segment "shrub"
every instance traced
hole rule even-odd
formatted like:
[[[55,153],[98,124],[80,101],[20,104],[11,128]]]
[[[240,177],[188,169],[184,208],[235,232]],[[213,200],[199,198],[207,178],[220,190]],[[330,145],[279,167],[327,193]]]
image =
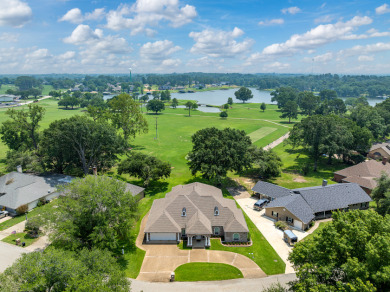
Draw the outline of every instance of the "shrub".
[[[46,201],[44,198],[40,198],[37,204],[37,208],[38,207],[45,205]]]
[[[16,209],[17,214],[20,215],[27,213],[28,209],[28,205],[27,204],[23,204],[25,205],[22,205],[17,208]]]
[[[38,236],[39,232],[40,226],[39,222],[36,220],[30,219],[26,222],[25,226],[25,230],[30,236],[34,237]]]
[[[227,112],[226,111],[222,111],[220,114],[220,117],[223,118],[227,118],[228,116]]]
[[[275,222],[275,227],[281,230],[286,230],[288,227],[287,223],[283,221],[279,221]]]

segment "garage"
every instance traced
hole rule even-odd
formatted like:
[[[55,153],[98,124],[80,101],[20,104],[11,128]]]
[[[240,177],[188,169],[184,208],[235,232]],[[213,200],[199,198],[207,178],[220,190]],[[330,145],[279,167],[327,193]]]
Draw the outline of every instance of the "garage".
[[[298,228],[298,229],[302,230],[302,222],[298,220],[294,220],[294,227]]]
[[[176,233],[150,233],[150,241],[154,241],[152,240],[159,241],[175,241],[177,240],[177,236]]]

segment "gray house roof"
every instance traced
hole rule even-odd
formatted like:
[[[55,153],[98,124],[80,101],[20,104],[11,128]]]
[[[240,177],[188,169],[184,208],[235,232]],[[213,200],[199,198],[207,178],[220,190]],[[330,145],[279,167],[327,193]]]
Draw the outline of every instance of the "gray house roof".
[[[126,186],[126,191],[130,192],[133,196],[135,196],[139,194],[145,190],[144,188],[131,184],[127,183]]]
[[[258,181],[254,187],[252,189],[254,192],[259,193],[272,198],[278,198],[286,196],[290,194],[291,190],[288,189],[274,184],[262,181]]]
[[[24,204],[28,204],[48,195],[49,194],[55,192],[58,185],[62,185],[70,182],[72,177],[59,174],[50,174],[38,176],[30,174],[16,172],[12,172],[0,177],[0,205],[13,209],[15,209]]]
[[[313,220],[315,216],[314,215],[312,210],[308,203],[303,199],[301,195],[297,194],[290,194],[290,195],[283,197],[277,199],[270,202],[266,207],[267,208],[277,207],[281,207],[285,208],[294,215],[306,224]]]
[[[237,208],[235,201],[223,198],[221,190],[212,186],[200,183],[193,183],[186,185],[181,185],[174,187],[170,193],[166,194],[166,198],[154,200],[144,232],[180,232],[181,228],[185,228],[187,234],[212,234],[212,226],[222,226],[225,232],[249,232],[245,219],[241,210]],[[219,215],[214,215],[214,208],[218,208]],[[184,207],[186,216],[181,215]]]
[[[276,199],[269,203],[265,208],[281,207],[285,208],[298,218],[304,222],[305,224],[310,222],[315,217],[315,213],[347,208],[351,205],[355,204],[368,202],[372,201],[371,197],[356,183],[340,183],[342,184],[337,184],[304,188],[292,189],[290,194]]]

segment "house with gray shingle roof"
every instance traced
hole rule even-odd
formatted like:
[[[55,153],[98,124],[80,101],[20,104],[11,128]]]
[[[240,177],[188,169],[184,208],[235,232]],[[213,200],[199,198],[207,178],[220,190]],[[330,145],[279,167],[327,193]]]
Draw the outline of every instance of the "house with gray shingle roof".
[[[154,200],[144,231],[145,237],[147,243],[165,243],[170,242],[174,243],[178,242],[182,239],[187,239],[187,246],[210,246],[210,240],[211,236],[221,237],[225,241],[230,242],[234,241],[243,242],[247,242],[249,230],[242,212],[236,205],[234,200],[223,198],[222,191],[215,187],[197,182],[186,185],[179,185],[174,187],[170,193],[167,193],[165,198]]]
[[[12,172],[0,177],[0,208],[5,209],[11,213],[16,213],[16,210],[19,206],[28,205],[28,211],[36,207],[40,199],[47,200],[52,200],[60,195],[57,191],[57,187],[68,183],[71,181],[72,177],[66,175],[56,174],[35,175],[31,174],[16,172]]]
[[[356,183],[348,183],[327,185],[326,183],[322,186],[292,189],[292,190],[282,188],[272,184],[259,181],[253,189],[257,193],[268,196],[272,200],[265,208],[265,215],[277,221],[284,221],[296,228],[303,230],[307,229],[312,220],[322,219],[331,217],[333,211],[341,210],[360,209],[367,209],[372,198]],[[273,194],[270,190],[274,191]]]

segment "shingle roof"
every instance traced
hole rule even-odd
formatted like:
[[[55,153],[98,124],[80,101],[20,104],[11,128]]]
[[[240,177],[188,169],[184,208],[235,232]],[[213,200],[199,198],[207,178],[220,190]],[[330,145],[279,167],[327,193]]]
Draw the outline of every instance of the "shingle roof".
[[[132,184],[126,183],[126,191],[130,192],[133,196],[135,196],[139,194],[140,193],[146,189],[143,188]]]
[[[270,202],[265,208],[282,207],[286,209],[306,224],[310,222],[315,217],[315,213],[339,209],[348,208],[349,205],[373,201],[370,197],[358,184],[352,183],[343,183],[341,184],[336,184],[325,186],[320,186],[304,188],[300,188],[292,190],[292,194],[288,196],[278,198]]]
[[[373,201],[370,197],[358,184],[352,183],[343,183],[330,185],[324,187],[320,186],[318,187],[294,190],[294,192],[298,191],[312,209],[314,213],[345,208],[348,208],[349,205]]]
[[[390,174],[390,164],[388,163],[384,164],[380,162],[373,160],[368,160],[353,166],[343,169],[334,173],[346,177],[342,180],[349,182],[356,182],[361,186],[369,189],[373,189],[377,184],[374,178],[379,178],[382,172]]]
[[[262,181],[258,181],[254,187],[252,189],[254,192],[259,193],[272,198],[278,198],[290,195],[291,191],[289,189],[270,183]]]
[[[312,210],[305,200],[303,199],[301,195],[297,194],[291,194],[288,196],[282,197],[272,201],[265,207],[268,208],[277,207],[281,207],[285,208],[294,215],[305,223],[305,224],[309,223],[313,218],[314,220],[314,215]]]
[[[200,234],[211,234],[211,226],[223,226],[225,231],[230,232],[231,229],[235,232],[249,232],[245,219],[241,210],[237,208],[235,201],[223,198],[221,190],[212,186],[200,183],[190,183],[192,184],[175,186],[170,193],[167,193],[165,199],[154,200],[144,232],[156,232],[162,228],[163,223],[159,221],[160,216],[165,212],[171,216],[172,220],[176,223],[178,227],[166,228],[164,232],[179,232],[181,228],[186,228],[186,232],[189,233],[188,229],[195,231],[202,229]],[[219,215],[215,217],[214,212],[214,207],[218,207]],[[186,216],[182,216],[182,209],[186,207]]]
[[[70,182],[71,177],[69,176],[58,174],[35,175],[16,172],[12,172],[0,177],[0,194],[4,194],[0,196],[0,205],[15,209],[22,205],[31,203],[51,193],[55,192],[58,185],[62,185]]]

